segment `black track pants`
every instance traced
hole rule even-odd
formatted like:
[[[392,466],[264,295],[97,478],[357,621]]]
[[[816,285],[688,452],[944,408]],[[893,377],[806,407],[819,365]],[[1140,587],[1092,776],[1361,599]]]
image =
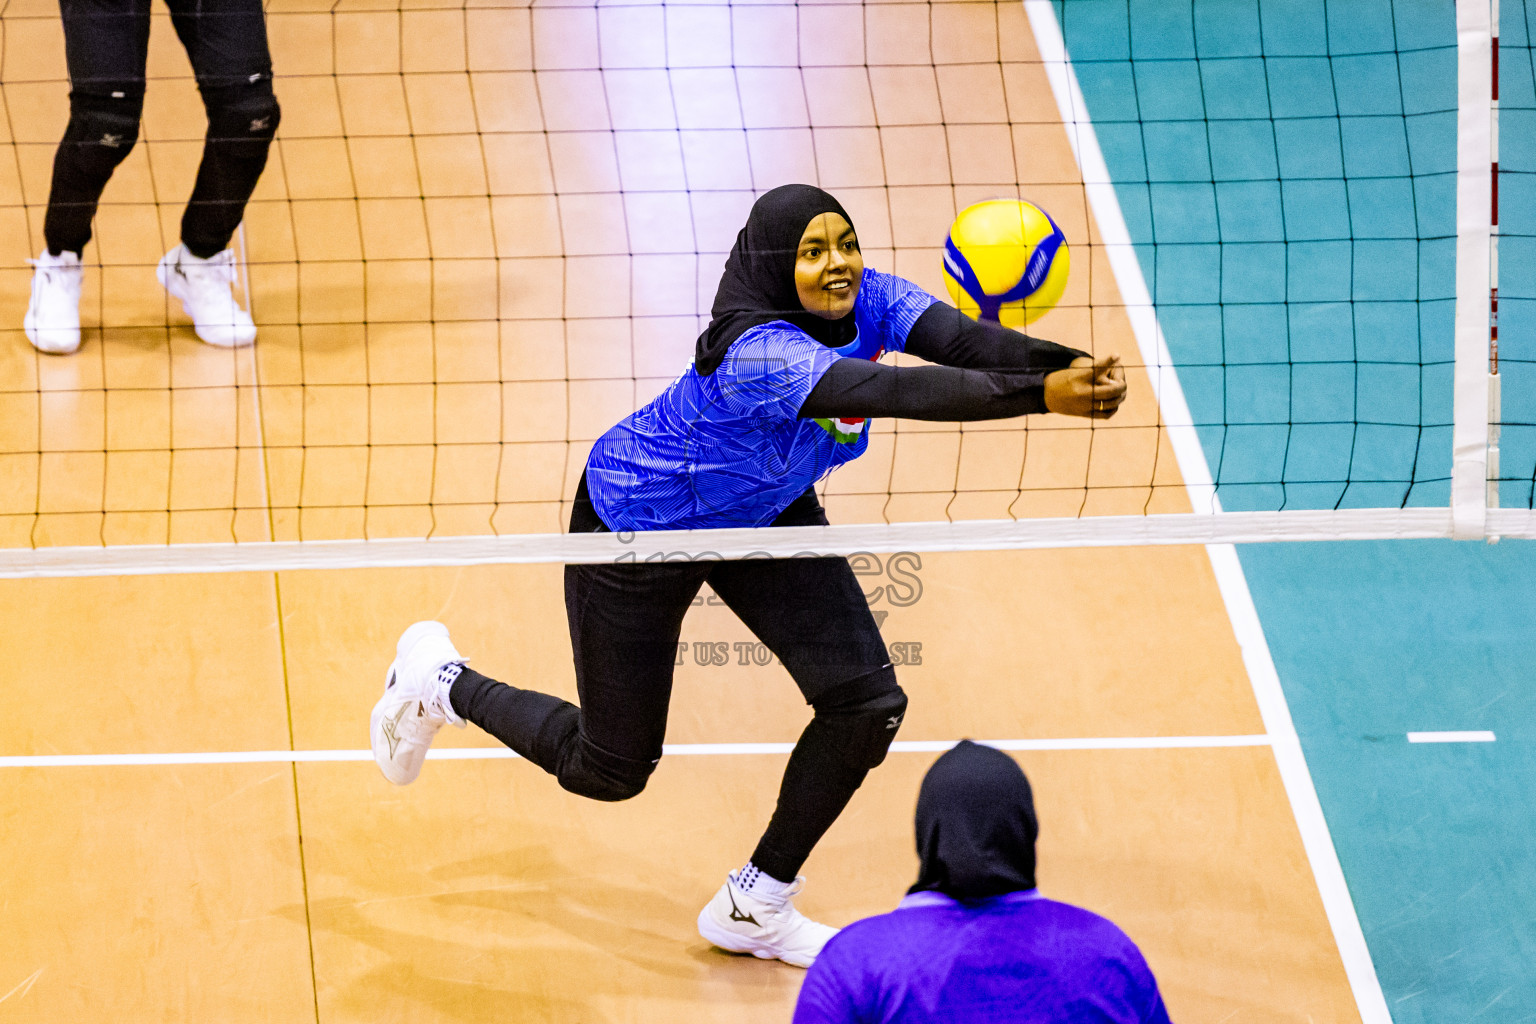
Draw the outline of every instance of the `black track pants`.
[[[207,258],[227,247],[264,166],[279,112],[271,91],[272,70],[261,0],[168,0],[173,25],[188,55],[210,120],[201,165],[181,226],[182,239],[195,256]],[[81,252],[91,236],[91,223],[108,179],[136,142],[143,101],[150,26],[151,0],[60,0],[71,89],[71,121],[56,154],[44,234],[51,252]]]
[[[662,753],[679,633],[684,616],[705,581],[781,661],[819,715],[899,692],[887,652],[862,591],[846,560],[838,557],[703,562],[573,565],[565,568],[566,600],[581,708],[549,695],[506,685],[466,668],[451,689],[453,709],[558,778],[564,789],[596,799],[619,800],[638,794]],[[774,815],[752,858],[759,868],[781,880],[790,880],[865,778],[869,763],[849,760],[833,733],[808,727],[791,756]],[[809,490],[774,521],[778,526],[826,524],[825,514]],[[572,533],[605,530],[587,503],[584,479],[572,520]]]

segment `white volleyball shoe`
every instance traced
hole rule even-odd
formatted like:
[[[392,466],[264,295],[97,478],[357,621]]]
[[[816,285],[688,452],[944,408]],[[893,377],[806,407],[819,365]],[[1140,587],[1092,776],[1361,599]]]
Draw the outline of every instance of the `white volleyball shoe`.
[[[79,254],[66,251],[54,256],[45,248],[37,258],[29,261],[34,267],[31,296],[24,320],[24,331],[31,344],[41,352],[53,354],[67,354],[77,351],[81,342],[79,306],[83,280],[83,268]]]
[[[170,295],[181,301],[184,312],[192,319],[197,336],[207,344],[227,348],[242,347],[254,342],[257,332],[253,320],[234,298],[232,287],[237,277],[233,251],[227,249],[207,259],[198,258],[189,252],[183,244],[179,244],[158,261],[156,277]]]
[[[417,779],[427,753],[439,729],[448,722],[462,729],[466,722],[453,711],[449,697],[451,683],[458,673],[446,670],[466,662],[450,641],[447,628],[437,621],[420,621],[407,628],[398,641],[396,658],[388,670],[384,693],[373,709],[370,722],[371,748],[380,770],[391,783],[404,786]]]
[[[764,959],[777,959],[797,967],[808,968],[838,929],[810,920],[793,906],[793,897],[803,889],[804,877],[799,877],[781,894],[773,896],[743,890],[738,884],[738,872],[732,871],[725,883],[699,914],[697,924],[701,936],[719,948]]]

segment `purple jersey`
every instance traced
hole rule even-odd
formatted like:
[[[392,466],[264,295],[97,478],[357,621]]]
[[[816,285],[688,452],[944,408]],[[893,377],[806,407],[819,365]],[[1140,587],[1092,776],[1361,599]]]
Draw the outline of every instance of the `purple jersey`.
[[[1039,897],[1036,889],[963,904],[936,891],[908,895],[895,911],[854,923],[832,938],[806,975],[793,1020],[794,1024],[1048,1024],[1168,1024],[1169,1019],[1151,971],[1134,943],[1115,924],[1084,909]]]

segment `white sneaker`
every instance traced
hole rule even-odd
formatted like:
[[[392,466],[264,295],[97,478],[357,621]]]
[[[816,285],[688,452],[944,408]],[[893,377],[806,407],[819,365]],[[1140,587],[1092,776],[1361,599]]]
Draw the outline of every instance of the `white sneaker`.
[[[701,936],[719,948],[738,953],[749,953],[761,959],[778,959],[793,966],[810,967],[827,941],[839,930],[808,919],[793,906],[792,899],[803,888],[804,878],[800,876],[782,896],[771,897],[745,892],[737,884],[737,872],[732,871],[725,883],[699,914],[697,924]]]
[[[437,621],[423,621],[411,625],[398,640],[396,660],[390,666],[383,695],[372,711],[370,724],[371,742],[374,759],[387,779],[398,786],[410,783],[419,775],[427,752],[438,730],[446,722],[463,728],[466,722],[453,712],[449,698],[450,684],[439,678],[442,668],[466,662],[450,641],[447,628]]]
[[[75,352],[81,344],[79,306],[83,277],[83,269],[79,254],[67,251],[53,257],[46,248],[36,259],[28,261],[35,267],[30,303],[24,318],[24,328],[27,338],[38,350],[46,353],[63,354]]]
[[[193,321],[196,334],[203,342],[220,347],[239,347],[251,344],[256,338],[256,328],[250,316],[234,299],[231,288],[236,279],[233,251],[227,249],[205,260],[192,255],[183,244],[179,244],[158,261],[156,277],[170,294],[181,301],[184,311]]]

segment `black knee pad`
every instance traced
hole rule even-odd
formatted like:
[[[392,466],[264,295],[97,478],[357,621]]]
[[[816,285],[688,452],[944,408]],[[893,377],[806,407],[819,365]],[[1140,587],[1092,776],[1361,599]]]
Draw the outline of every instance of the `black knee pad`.
[[[891,677],[890,688],[852,703],[829,705],[818,703],[812,727],[826,738],[849,767],[859,770],[868,770],[882,763],[901,724],[908,704],[907,697]]]
[[[143,93],[122,91],[106,94],[72,92],[70,98],[71,115],[62,145],[72,147],[72,155],[79,166],[104,178],[129,155],[138,138],[143,102]]]
[[[221,141],[262,143],[262,154],[274,136],[280,121],[281,111],[269,76],[262,76],[253,81],[240,85],[206,89],[203,94],[209,121],[208,139]]]

